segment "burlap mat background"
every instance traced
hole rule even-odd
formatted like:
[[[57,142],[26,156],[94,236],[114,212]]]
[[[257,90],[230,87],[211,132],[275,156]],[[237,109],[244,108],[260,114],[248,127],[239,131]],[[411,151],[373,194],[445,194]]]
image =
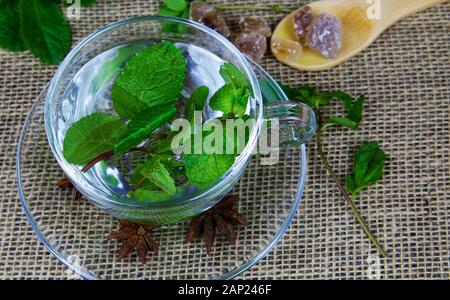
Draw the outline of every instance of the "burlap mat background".
[[[267,55],[262,64],[276,79],[295,85],[312,83],[326,90],[341,89],[354,94],[366,93],[368,97],[364,122],[358,132],[338,129],[324,138],[340,176],[349,172],[354,150],[365,140],[380,140],[389,157],[386,174],[381,183],[367,191],[356,202],[391,257],[385,260],[378,260],[368,252],[368,242],[338,195],[337,190],[321,165],[313,146],[308,147],[309,165],[309,178],[303,201],[296,218],[280,244],[267,257],[241,277],[251,279],[307,279],[314,278],[367,279],[372,270],[378,278],[432,278],[449,279],[450,237],[450,127],[449,123],[450,85],[449,53],[450,49],[450,4],[445,4],[408,18],[387,31],[370,49],[333,70],[317,73],[306,73],[289,68],[277,62],[271,55]],[[27,223],[18,199],[15,175],[15,151],[20,129],[33,100],[53,75],[55,68],[41,64],[29,54],[10,54],[0,49],[0,279],[23,278],[35,279],[66,278],[65,268],[42,246]],[[98,0],[98,4],[82,11],[81,20],[72,20],[74,44],[99,27],[120,19],[156,13],[158,1],[112,1]],[[264,12],[229,12],[225,15],[234,28],[242,13],[265,16],[273,27],[282,16]],[[210,2],[274,4],[295,8],[307,1],[214,1]],[[338,112],[338,106],[327,109],[326,113]]]

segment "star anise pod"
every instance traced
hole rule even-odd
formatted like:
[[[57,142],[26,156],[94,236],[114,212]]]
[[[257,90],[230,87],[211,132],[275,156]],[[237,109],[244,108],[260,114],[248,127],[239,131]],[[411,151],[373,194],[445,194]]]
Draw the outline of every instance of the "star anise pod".
[[[232,246],[236,243],[236,234],[234,228],[237,225],[246,225],[246,218],[233,208],[239,202],[239,197],[236,195],[231,195],[226,197],[220,202],[212,208],[196,217],[192,218],[187,231],[185,242],[188,243],[196,239],[202,235],[205,243],[208,255],[212,250],[217,233],[223,234]]]
[[[77,190],[67,177],[63,177],[63,178],[58,179],[56,183],[59,187],[64,188],[68,188],[73,190],[73,200],[77,203],[79,204],[81,201],[81,197],[82,197],[81,193]]]
[[[158,251],[158,246],[154,239],[151,238],[151,234],[153,230],[156,226],[149,224],[144,224],[134,223],[127,221],[123,220],[119,220],[120,229],[111,233],[106,239],[121,241],[122,243],[121,247],[118,253],[118,258],[122,259],[127,256],[135,249],[140,260],[144,265],[147,261],[146,257],[148,252],[153,251],[156,255]]]

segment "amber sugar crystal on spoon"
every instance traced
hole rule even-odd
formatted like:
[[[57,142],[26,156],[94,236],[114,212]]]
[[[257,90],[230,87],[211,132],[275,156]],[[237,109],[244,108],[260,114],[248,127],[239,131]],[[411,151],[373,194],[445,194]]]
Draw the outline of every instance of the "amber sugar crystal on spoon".
[[[366,14],[362,7],[355,5],[351,6],[334,2],[326,2],[320,1],[307,6],[302,7],[292,13],[280,22],[274,32],[271,44],[271,48],[273,53],[281,62],[299,69],[312,71],[316,70],[320,70],[322,66],[328,64],[330,61],[348,53],[352,49],[351,45],[369,36],[372,28],[372,21],[368,19]]]
[[[448,2],[448,0],[384,0],[370,4],[367,0],[320,0],[300,8],[287,16],[278,24],[272,36],[271,49],[278,60],[292,67],[306,71],[319,71],[329,69],[344,62],[367,48],[388,28],[399,21],[413,14],[442,3]]]

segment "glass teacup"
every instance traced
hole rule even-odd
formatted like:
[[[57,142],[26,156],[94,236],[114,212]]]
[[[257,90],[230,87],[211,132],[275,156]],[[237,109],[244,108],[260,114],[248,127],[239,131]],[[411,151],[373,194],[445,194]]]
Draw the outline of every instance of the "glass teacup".
[[[248,60],[224,37],[203,25],[190,21],[174,18],[147,16],[116,22],[96,32],[85,39],[70,52],[58,69],[48,88],[45,104],[45,126],[52,152],[65,173],[74,185],[87,199],[100,208],[120,219],[157,224],[165,224],[174,223],[199,214],[213,206],[235,186],[257,148],[258,140],[263,130],[264,118],[275,118],[280,121],[280,143],[300,144],[306,142],[315,134],[316,124],[314,112],[310,107],[298,102],[285,101],[267,104],[265,108],[262,100],[260,84]],[[165,202],[143,202],[133,197],[129,192],[131,188],[123,171],[133,160],[132,153],[119,159],[103,161],[86,173],[81,172],[81,167],[70,164],[64,159],[62,152],[65,133],[71,125],[82,117],[96,111],[109,112],[113,113],[110,97],[110,92],[114,80],[128,60],[138,51],[151,44],[163,40],[171,41],[184,49],[188,62],[187,78],[183,95],[189,95],[198,85],[207,85],[213,90],[221,86],[220,79],[213,76],[211,70],[220,66],[223,61],[230,62],[239,69],[249,84],[250,94],[248,113],[254,121],[254,125],[250,133],[248,143],[231,168],[215,183],[204,189],[188,189]],[[177,26],[177,32],[169,32],[164,29],[168,24]]]

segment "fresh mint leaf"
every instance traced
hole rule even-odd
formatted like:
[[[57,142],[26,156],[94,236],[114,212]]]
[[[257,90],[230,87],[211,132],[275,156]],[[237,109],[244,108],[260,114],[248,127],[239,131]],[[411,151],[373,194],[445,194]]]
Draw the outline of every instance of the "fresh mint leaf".
[[[158,16],[169,17],[176,17],[180,16],[180,12],[169,8],[165,5],[161,5],[159,8]]]
[[[364,107],[364,103],[366,99],[364,95],[361,95],[356,101],[352,103],[352,105],[349,110],[349,112],[347,116],[347,118],[353,121],[359,125],[362,119],[362,116]]]
[[[357,129],[359,124],[345,117],[329,117],[331,118],[327,119],[326,124],[325,123],[324,127],[329,127],[333,125],[338,125],[346,127],[353,129]]]
[[[147,47],[141,44],[136,44],[134,45],[130,45],[126,47],[122,47],[118,49],[117,53],[113,56],[109,58],[103,63],[102,67],[99,71],[94,82],[94,89],[99,90],[109,81],[117,75],[122,70],[124,62],[128,61],[132,57],[133,57],[135,53]]]
[[[156,154],[156,155],[161,162],[169,171],[172,175],[174,175],[178,174],[179,169],[184,167],[184,165],[182,161],[177,160],[177,157],[171,152],[166,152],[164,153]]]
[[[296,94],[295,98],[296,98],[299,100],[307,102],[310,102],[312,97],[317,94],[317,90],[315,87],[308,85],[304,85],[296,89],[297,96]]]
[[[203,111],[206,100],[207,101],[209,94],[209,88],[205,86],[200,86],[192,93],[190,97],[187,101],[185,109],[185,116],[188,121],[193,122],[194,118],[194,115],[195,111]]]
[[[331,92],[329,95],[333,98],[335,98],[341,101],[346,109],[349,110],[352,108],[353,104],[353,98],[348,94],[342,91],[334,91],[336,92]]]
[[[143,202],[162,202],[167,201],[171,199],[173,195],[170,194],[165,192],[143,189],[137,189],[134,193],[135,198],[140,201]]]
[[[122,117],[126,119],[131,119],[143,111],[153,107],[161,105],[174,107],[179,97],[184,86],[185,75],[186,71],[186,61],[183,55],[183,51],[170,42],[164,41],[143,50],[130,60],[124,70],[117,79],[112,90],[112,99],[115,110]]]
[[[231,114],[233,111],[234,102],[237,96],[237,93],[235,87],[231,84],[226,84],[223,86],[218,90],[216,92],[211,98],[209,103],[211,107],[212,108],[216,110],[221,111],[226,114]]]
[[[190,1],[182,0],[164,0],[162,5],[160,7],[158,13],[159,16],[174,17],[185,19],[189,19],[189,9]],[[184,33],[187,29],[185,25],[181,24],[177,24],[170,22],[163,22],[163,32],[180,33]]]
[[[332,117],[326,120],[324,127],[325,128],[336,125],[344,126],[353,129],[357,129],[362,119],[363,109],[364,104],[365,100],[365,96],[361,95],[357,100],[353,102],[353,98],[344,93],[339,98],[342,102],[344,106],[348,109],[348,114],[344,117]]]
[[[151,156],[153,157],[146,161],[140,169],[140,175],[147,180],[169,195],[173,195],[177,193],[177,189],[175,185],[174,180],[170,173],[164,165],[160,161],[157,156]]]
[[[176,107],[171,107],[157,106],[144,111],[131,120],[127,127],[127,131],[121,139],[115,146],[115,150],[116,154],[122,154],[138,145],[147,138],[157,129],[174,118],[176,114]]]
[[[346,176],[346,187],[349,193],[355,196],[355,194],[368,187],[376,183],[382,176],[385,164],[386,156],[383,150],[379,146],[378,142],[370,142],[361,146],[356,153],[355,158],[353,174]]]
[[[158,187],[153,183],[148,180],[142,175],[142,171],[144,167],[144,163],[139,163],[134,169],[133,175],[129,182],[132,186],[137,187],[148,190],[158,190]]]
[[[224,80],[226,84],[232,84],[236,89],[247,88],[249,87],[245,78],[239,70],[232,64],[228,62],[225,62],[221,67],[219,71],[220,74]]]
[[[42,62],[50,64],[57,64],[62,60],[70,48],[71,40],[71,34],[69,25],[57,4],[49,0],[19,0],[19,6],[22,35],[26,48],[30,50],[35,56],[39,57]]]
[[[181,12],[187,9],[188,7],[188,2],[184,0],[163,0],[163,2],[166,6],[168,8],[174,11]]]
[[[84,165],[99,155],[106,152],[114,149],[114,145],[118,142],[126,130],[126,126],[124,122],[113,116],[102,113],[94,113],[80,119],[80,120],[76,122],[68,129],[64,140],[63,153],[65,159],[70,163],[78,165]]]
[[[184,163],[187,177],[191,183],[201,189],[205,188],[216,182],[219,179],[229,170],[234,163],[235,159],[235,156],[230,154],[185,154],[183,158]]]
[[[175,11],[171,9],[164,5],[161,5],[159,9],[158,16],[173,17],[180,17],[181,15],[180,11]],[[164,22],[162,23],[163,31],[166,32],[170,32],[177,33],[178,31],[178,25],[172,22]]]
[[[214,135],[214,130],[198,132],[192,135],[190,140],[186,143],[190,146],[190,154],[183,153],[183,161],[187,177],[191,183],[202,189],[208,187],[222,177],[234,163],[237,154],[236,151],[239,145],[239,140],[234,133],[223,128],[221,146],[217,145],[215,139],[213,145],[208,145],[213,148],[217,146],[218,153],[208,153],[204,147],[207,143],[206,140],[210,135]],[[232,149],[234,153],[226,154],[228,149]],[[202,139],[197,138],[200,134]]]
[[[177,17],[181,14],[179,13],[181,12],[173,10],[164,5],[161,5],[158,14],[159,16],[176,17]]]
[[[0,47],[14,52],[26,50],[25,44],[22,38],[21,29],[19,10],[19,1],[5,0],[0,0]]]
[[[210,101],[211,108],[222,112],[226,115],[234,117],[241,117],[245,114],[247,107],[249,95],[250,95],[247,82],[242,74],[233,64],[226,62],[221,67],[219,71],[226,84],[220,88],[213,96]]]
[[[227,115],[235,117],[242,117],[246,112],[248,101],[249,94],[247,89],[243,92],[246,94],[241,95],[241,91],[236,89],[233,84],[228,83],[223,86],[214,94],[210,100],[209,104],[212,109],[220,111]]]
[[[172,144],[173,138],[179,133],[175,131],[169,131],[168,133],[159,139],[156,140],[152,142],[149,146],[151,150],[153,153],[157,153],[159,154],[167,152],[172,151]]]
[[[305,85],[297,88],[293,88],[283,84],[280,85],[280,86],[286,94],[290,100],[297,100],[301,102],[305,103],[314,108],[318,108],[319,106],[323,106],[329,104],[332,98],[332,96],[328,93],[319,93],[315,87],[309,85]]]
[[[297,90],[289,86],[284,84],[281,82],[277,82],[278,84],[284,92],[289,100],[294,100],[298,94]]]
[[[329,94],[325,93],[323,94],[316,94],[312,96],[309,100],[309,104],[313,107],[316,107],[328,105],[332,99]]]

